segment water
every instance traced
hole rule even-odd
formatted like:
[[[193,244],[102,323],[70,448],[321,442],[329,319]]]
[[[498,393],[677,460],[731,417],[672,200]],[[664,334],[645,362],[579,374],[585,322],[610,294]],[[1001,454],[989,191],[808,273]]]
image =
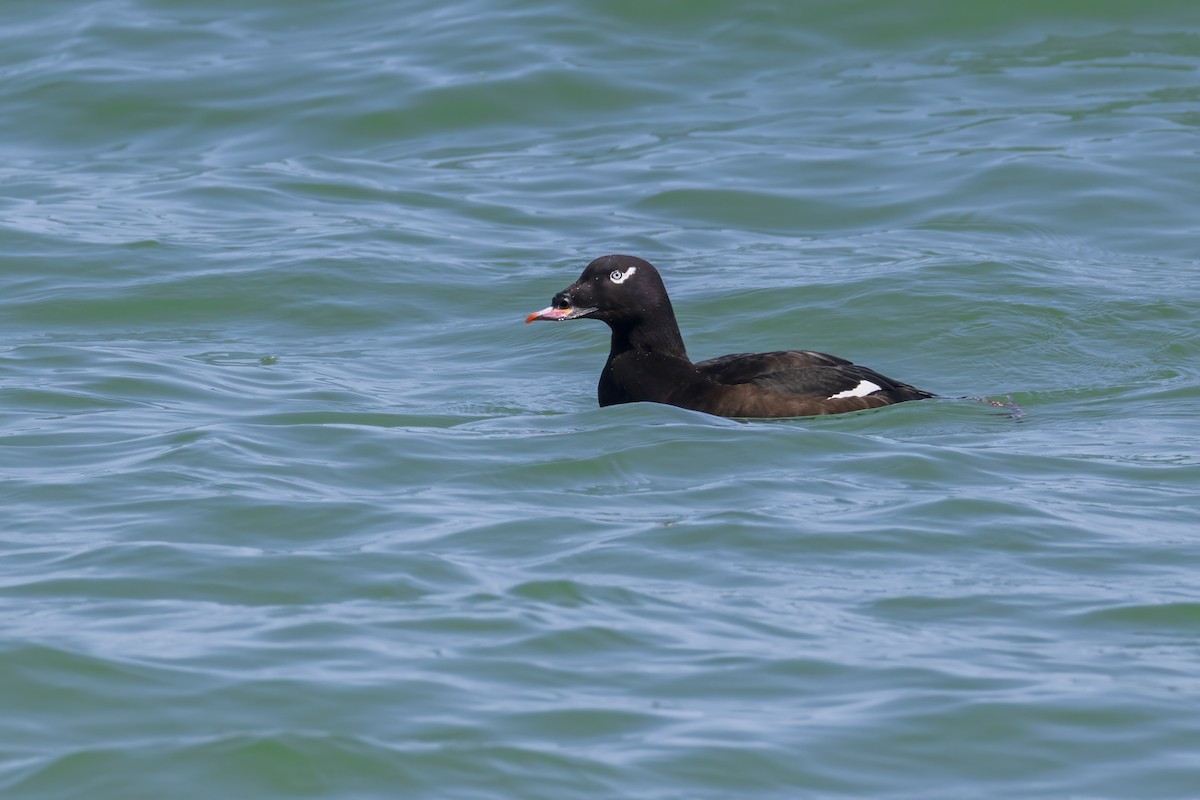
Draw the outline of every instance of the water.
[[[1192,3],[700,3],[345,3],[62,0],[7,3],[0,32],[0,498],[0,789],[9,798],[414,797],[448,798],[1011,797],[1193,798],[1200,795],[1200,604],[1197,187],[1200,183],[1200,17]],[[521,325],[593,257],[615,251],[646,256],[664,272],[692,356],[797,346],[829,350],[941,394],[942,399],[835,418],[742,423],[654,405],[596,409],[594,388],[608,343],[602,324]],[[959,397],[1011,399],[1023,416]]]

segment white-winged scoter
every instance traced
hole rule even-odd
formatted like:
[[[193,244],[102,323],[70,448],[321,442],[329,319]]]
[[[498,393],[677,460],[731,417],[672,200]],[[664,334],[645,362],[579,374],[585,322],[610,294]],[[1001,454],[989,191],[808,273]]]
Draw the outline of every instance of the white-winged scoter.
[[[835,356],[807,350],[727,355],[695,363],[688,358],[668,294],[659,273],[648,261],[628,255],[607,255],[590,262],[576,282],[554,296],[551,306],[527,316],[526,323],[542,320],[600,319],[611,328],[611,349],[597,386],[600,407],[639,401],[662,403],[727,417],[744,418],[778,418],[843,413],[933,397],[930,393]]]

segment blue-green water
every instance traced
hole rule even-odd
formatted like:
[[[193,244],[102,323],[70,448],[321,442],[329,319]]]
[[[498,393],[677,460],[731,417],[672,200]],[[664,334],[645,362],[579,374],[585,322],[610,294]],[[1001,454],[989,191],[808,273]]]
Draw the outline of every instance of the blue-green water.
[[[462,4],[61,0],[5,3],[0,46],[0,795],[16,798],[991,798],[1192,798],[1200,796],[1200,78],[1200,8],[1191,2],[905,3],[466,2]],[[948,398],[844,417],[741,423],[650,404],[596,409],[595,383],[608,346],[602,324],[521,325],[592,258],[612,251],[646,256],[664,272],[692,356],[807,346],[849,357]],[[1025,414],[1010,416],[964,396],[1011,398]]]

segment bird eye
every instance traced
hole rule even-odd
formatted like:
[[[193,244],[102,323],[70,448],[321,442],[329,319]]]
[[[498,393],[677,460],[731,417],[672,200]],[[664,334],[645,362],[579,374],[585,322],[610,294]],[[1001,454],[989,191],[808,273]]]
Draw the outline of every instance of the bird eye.
[[[614,283],[621,284],[636,272],[636,267],[630,267],[622,273],[620,270],[613,270],[610,274],[610,278]]]

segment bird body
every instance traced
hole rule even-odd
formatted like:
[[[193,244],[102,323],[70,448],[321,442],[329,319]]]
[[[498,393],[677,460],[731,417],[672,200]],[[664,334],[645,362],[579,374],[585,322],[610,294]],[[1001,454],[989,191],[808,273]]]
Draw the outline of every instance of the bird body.
[[[662,278],[650,263],[632,256],[610,255],[591,261],[577,281],[554,297],[551,306],[528,316],[526,322],[540,320],[601,319],[612,329],[610,352],[597,387],[601,407],[632,402],[658,402],[727,417],[746,418],[794,417],[851,412],[932,397],[929,393],[839,357],[808,350],[732,354],[694,363],[689,358]]]

